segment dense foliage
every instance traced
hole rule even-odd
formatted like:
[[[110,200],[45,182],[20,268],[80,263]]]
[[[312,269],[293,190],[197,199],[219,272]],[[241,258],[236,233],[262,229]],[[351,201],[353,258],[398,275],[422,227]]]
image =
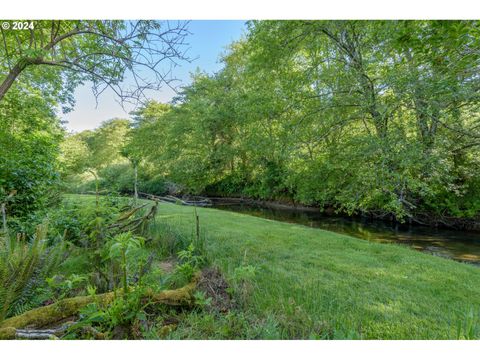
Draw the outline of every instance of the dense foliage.
[[[474,21],[255,21],[249,23],[249,31],[244,39],[234,44],[223,58],[224,69],[213,75],[197,73],[168,111],[153,103],[145,108],[145,121],[140,121],[132,140],[142,144],[143,159],[156,167],[157,171],[185,187],[189,192],[247,196],[264,199],[287,199],[353,213],[366,213],[403,219],[414,218],[420,220],[432,215],[437,219],[476,217],[480,209],[479,124],[478,112],[480,83],[478,72],[480,64],[478,23]]]
[[[59,178],[57,158],[59,154],[59,144],[63,135],[63,131],[60,127],[59,121],[54,112],[55,103],[41,96],[41,92],[30,87],[16,87],[0,102],[0,203],[4,203],[9,215],[25,215],[34,210],[47,205],[54,200]]]
[[[103,123],[100,127],[94,130],[88,130],[67,136],[61,144],[61,153],[60,162],[62,166],[62,174],[66,190],[73,192],[95,191],[97,181],[100,191],[118,192],[131,195],[134,191],[135,177],[135,170],[138,174],[138,185],[139,191],[152,194],[163,194],[166,188],[165,179],[157,175],[151,164],[142,161],[141,152],[144,144],[136,144],[132,141],[132,135],[137,130],[131,128],[131,123],[124,119],[113,119]]]
[[[70,337],[90,338],[89,329],[98,335],[89,320],[102,329],[103,338],[141,337],[137,322],[135,336],[130,329],[137,318],[127,313],[144,315],[145,301],[155,297],[160,290],[178,284],[166,281],[164,274],[150,269],[158,249],[144,249],[144,235],[148,234],[149,225],[156,215],[157,204],[138,205],[127,198],[100,196],[99,186],[126,192],[127,181],[118,190],[114,186],[122,175],[127,180],[132,168],[126,161],[135,163],[135,155],[125,145],[131,127],[128,120],[114,119],[105,123],[100,129],[66,137],[59,116],[60,110],[67,113],[74,104],[73,92],[76,86],[89,82],[96,98],[108,88],[116,94],[119,101],[137,101],[144,97],[144,91],[158,89],[170,81],[170,74],[162,73],[158,65],[185,59],[183,38],[187,35],[186,22],[136,21],[80,21],[47,20],[31,22],[28,28],[17,30],[1,28],[0,63],[0,220],[0,339],[31,338],[52,338],[58,330],[65,337],[67,328],[72,327]],[[96,196],[92,203],[79,205],[61,202],[66,185],[70,186],[72,177],[80,177],[86,174],[92,175]],[[52,325],[84,310],[83,298],[98,305],[96,291],[105,300],[106,319],[88,318],[73,328],[69,322],[53,330],[38,329],[44,325]],[[126,77],[135,78],[135,86],[124,89],[123,82]],[[190,301],[190,286],[177,301]],[[112,334],[120,325],[129,328],[126,334]],[[146,182],[147,187],[160,189],[163,182]],[[200,264],[190,265],[190,274],[196,273]],[[148,295],[143,294],[144,282],[149,279]],[[170,257],[184,246],[173,247]],[[187,283],[192,279],[182,276]],[[132,297],[142,301],[133,302]]]

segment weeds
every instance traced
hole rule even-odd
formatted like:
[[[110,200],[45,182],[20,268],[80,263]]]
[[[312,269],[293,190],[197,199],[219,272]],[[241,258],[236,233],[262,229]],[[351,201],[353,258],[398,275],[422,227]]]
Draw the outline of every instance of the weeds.
[[[236,295],[238,301],[242,306],[246,306],[249,297],[253,289],[253,281],[256,275],[257,269],[255,266],[247,264],[247,253],[245,250],[242,262],[238,267],[234,268],[233,272],[230,277],[230,283],[232,284],[231,293]]]
[[[135,329],[139,329],[139,323],[146,321],[146,314],[144,309],[148,304],[142,303],[143,288],[136,288],[135,290],[121,296],[115,298],[114,301],[107,306],[102,306],[97,303],[90,303],[81,310],[79,320],[75,325],[70,328],[68,334],[64,337],[68,339],[82,338],[105,339],[111,338],[118,339],[138,338],[141,334],[135,334]]]

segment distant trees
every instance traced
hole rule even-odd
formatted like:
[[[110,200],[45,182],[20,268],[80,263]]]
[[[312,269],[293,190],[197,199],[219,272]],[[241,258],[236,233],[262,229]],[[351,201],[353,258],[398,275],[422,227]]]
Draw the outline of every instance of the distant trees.
[[[121,152],[127,140],[127,135],[130,129],[130,121],[125,119],[112,119],[102,123],[100,127],[94,131],[88,130],[75,134],[66,137],[61,146],[61,155],[60,159],[65,175],[72,174],[80,174],[86,171],[97,173],[109,165],[120,163],[126,161]]]
[[[186,87],[169,113],[156,112],[151,104],[145,108],[150,120],[144,124],[138,120],[138,130],[132,141],[141,141],[145,151],[145,159],[167,176],[194,192],[210,191],[225,194],[239,194],[267,199],[286,198],[320,206],[332,206],[348,212],[367,212],[380,216],[393,215],[400,219],[421,217],[426,214],[438,216],[473,217],[480,211],[480,128],[479,111],[480,79],[478,75],[480,63],[478,21],[256,21],[250,23],[246,40],[233,44],[230,51],[223,59],[224,69],[215,75],[195,74],[192,85]]]
[[[164,190],[165,181],[160,173],[152,171],[152,165],[144,162],[145,153],[149,148],[144,143],[149,135],[152,131],[142,132],[142,136],[136,133],[140,128],[134,128],[131,122],[125,119],[112,119],[104,122],[99,128],[92,130],[86,130],[80,133],[67,135],[61,144],[60,161],[62,179],[69,190],[77,191],[94,190],[97,186],[102,190],[117,191],[123,193],[133,193],[137,199],[140,191],[162,194]],[[147,123],[143,123],[142,131],[146,128]]]

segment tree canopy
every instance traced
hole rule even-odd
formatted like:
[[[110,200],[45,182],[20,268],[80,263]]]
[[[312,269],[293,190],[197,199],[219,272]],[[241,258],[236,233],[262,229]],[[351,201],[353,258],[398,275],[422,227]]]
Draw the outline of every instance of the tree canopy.
[[[155,141],[134,140],[142,143],[148,159],[163,173],[196,193],[206,192],[227,195],[243,195],[265,199],[288,199],[353,213],[360,212],[406,219],[431,214],[438,216],[473,217],[480,211],[479,144],[480,135],[478,111],[480,83],[478,72],[480,63],[478,21],[252,21],[245,39],[233,44],[223,59],[224,69],[213,75],[196,73],[190,86],[185,87],[170,112],[157,111],[158,117],[148,116],[150,120],[140,125],[136,137],[154,138]],[[156,112],[153,105],[146,106],[144,113]]]
[[[17,78],[22,75],[23,81],[29,81],[40,86],[44,91],[71,103],[73,99],[70,94],[76,85],[90,80],[95,97],[101,94],[107,89],[111,89],[122,101],[145,99],[145,91],[159,89],[162,85],[169,84],[174,80],[171,75],[171,68],[180,61],[186,60],[184,39],[187,34],[187,22],[103,20],[72,21],[59,20],[35,21],[34,28],[20,32],[1,30],[3,40],[0,47],[0,101]],[[130,89],[123,86],[125,78],[129,78],[135,84]]]

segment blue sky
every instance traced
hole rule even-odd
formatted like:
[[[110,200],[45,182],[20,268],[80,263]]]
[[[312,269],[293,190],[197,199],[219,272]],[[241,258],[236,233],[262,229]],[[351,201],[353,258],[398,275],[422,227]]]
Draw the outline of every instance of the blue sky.
[[[181,81],[180,86],[190,83],[190,75],[198,68],[209,73],[217,72],[222,66],[219,62],[219,58],[229,44],[233,41],[240,39],[246,28],[245,21],[213,20],[203,20],[199,21],[190,21],[189,30],[192,34],[186,40],[189,44],[188,57],[197,59],[190,63],[182,63],[182,66],[175,69],[173,75]],[[76,105],[72,112],[61,115],[62,120],[67,121],[65,125],[67,130],[76,132],[97,127],[101,122],[115,117],[128,118],[128,111],[133,110],[132,106],[125,105],[125,111],[118,102],[112,91],[107,91],[99,98],[97,107],[89,85],[86,84],[76,89],[75,93]],[[166,102],[170,101],[175,92],[164,86],[163,90],[152,96],[155,100]]]

